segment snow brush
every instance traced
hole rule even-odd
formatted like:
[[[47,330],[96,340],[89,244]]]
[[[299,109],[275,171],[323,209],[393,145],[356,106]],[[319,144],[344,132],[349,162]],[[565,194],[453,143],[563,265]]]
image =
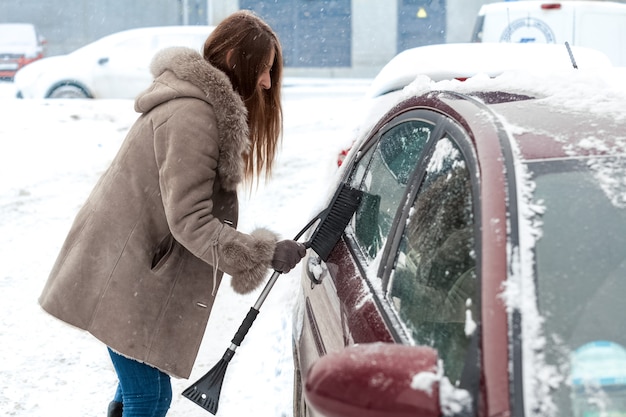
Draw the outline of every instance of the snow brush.
[[[333,197],[329,206],[312,219],[295,237],[296,241],[319,220],[320,221],[312,235],[311,239],[304,243],[305,247],[313,249],[323,261],[327,261],[331,251],[339,240],[344,230],[360,203],[363,192],[343,183]],[[230,345],[219,362],[192,385],[183,391],[182,395],[214,415],[217,413],[220,394],[227,366],[249,330],[257,316],[261,307],[281,272],[275,270],[254,305],[249,311],[233,338]]]

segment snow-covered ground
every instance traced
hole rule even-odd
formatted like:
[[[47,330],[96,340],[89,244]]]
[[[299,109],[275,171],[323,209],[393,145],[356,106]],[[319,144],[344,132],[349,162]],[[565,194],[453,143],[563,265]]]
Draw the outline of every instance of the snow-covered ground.
[[[116,387],[116,377],[104,346],[89,335],[57,321],[41,311],[37,299],[75,214],[102,172],[107,167],[136,116],[131,100],[18,100],[13,98],[13,84],[0,82],[0,327],[0,415],[32,417],[103,417]],[[337,152],[351,142],[369,80],[293,80],[286,81],[284,102],[285,120],[284,141],[273,179],[250,194],[242,193],[240,230],[249,231],[258,226],[269,227],[287,237],[293,237],[320,205],[334,171]],[[300,272],[296,269],[280,278],[264,304],[256,321],[228,367],[220,399],[218,415],[228,417],[251,415],[262,417],[290,416],[292,412],[292,386],[291,315]],[[173,380],[174,399],[168,416],[209,416],[207,412],[179,394],[210,369],[221,357],[248,310],[255,302],[260,291],[244,296],[235,294],[227,284],[221,286],[193,374],[189,380]]]
[[[103,417],[116,387],[116,377],[104,346],[90,336],[53,319],[40,310],[37,299],[74,216],[100,175],[107,167],[136,116],[131,100],[16,100],[11,83],[0,84],[0,415],[32,417]],[[260,226],[274,229],[285,237],[293,237],[321,206],[336,169],[336,157],[354,138],[357,124],[364,118],[365,94],[371,80],[288,79],[284,91],[285,128],[283,145],[272,180],[249,193],[242,192],[240,228],[246,232]],[[228,367],[219,404],[218,416],[288,417],[292,415],[292,387],[291,318],[300,271],[296,269],[278,280],[250,331]],[[511,72],[492,80],[485,76],[476,76],[464,82],[443,81],[435,85],[426,77],[418,77],[401,95],[421,94],[431,90],[449,89],[465,92],[483,88],[487,82],[491,88],[514,87],[512,91],[531,92],[548,96],[544,101],[558,104],[571,111],[601,113],[621,122],[626,117],[623,104],[626,93],[626,67],[615,71],[591,72],[571,70],[569,74],[520,74]],[[255,303],[260,291],[244,296],[236,295],[228,285],[222,285],[194,371],[189,380],[173,380],[174,397],[169,417],[209,416],[207,412],[181,396],[181,392],[205,373],[220,359],[249,309]],[[540,319],[525,314],[525,323],[534,323]],[[502,120],[508,130],[518,129]]]

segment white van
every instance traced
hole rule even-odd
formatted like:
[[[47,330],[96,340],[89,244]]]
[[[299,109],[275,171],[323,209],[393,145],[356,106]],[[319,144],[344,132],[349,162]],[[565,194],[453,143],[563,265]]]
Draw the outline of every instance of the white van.
[[[561,1],[528,0],[524,1],[509,1],[486,4],[482,6],[478,14],[471,42],[554,43],[563,44],[567,42],[571,45],[592,48],[604,52],[615,66],[626,66],[626,4],[608,1]]]

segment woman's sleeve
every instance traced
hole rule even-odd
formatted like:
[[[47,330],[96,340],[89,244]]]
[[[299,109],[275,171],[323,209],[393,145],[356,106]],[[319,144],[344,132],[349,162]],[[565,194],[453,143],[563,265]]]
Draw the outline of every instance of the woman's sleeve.
[[[159,171],[159,182],[165,213],[171,232],[175,239],[194,255],[231,276],[233,288],[240,293],[250,292],[263,281],[270,266],[278,236],[269,230],[259,229],[250,234],[242,233],[223,223],[213,215],[213,192],[220,152],[216,119],[211,106],[198,99],[178,99],[172,107],[171,115],[165,123],[155,129],[155,154]]]

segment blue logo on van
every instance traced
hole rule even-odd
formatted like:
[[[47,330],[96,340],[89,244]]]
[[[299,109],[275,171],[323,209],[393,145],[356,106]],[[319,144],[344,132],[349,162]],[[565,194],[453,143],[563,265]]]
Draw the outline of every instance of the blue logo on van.
[[[523,43],[556,43],[555,35],[550,27],[544,22],[538,19],[530,17],[515,20],[508,25],[503,32],[500,38],[500,42]]]

